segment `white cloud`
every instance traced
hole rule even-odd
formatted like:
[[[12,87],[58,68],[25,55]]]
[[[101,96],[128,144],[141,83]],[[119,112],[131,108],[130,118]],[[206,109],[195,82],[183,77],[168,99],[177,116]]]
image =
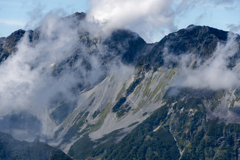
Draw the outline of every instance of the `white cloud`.
[[[84,85],[93,84],[104,74],[99,59],[93,54],[89,54],[91,48],[87,48],[86,46],[79,42],[79,31],[73,19],[62,18],[57,14],[51,12],[42,20],[41,25],[37,30],[40,31],[39,40],[34,42],[34,45],[29,42],[28,34],[25,35],[17,45],[18,51],[12,54],[8,59],[1,63],[0,68],[0,116],[1,116],[12,111],[22,111],[26,110],[39,118],[43,122],[44,134],[48,131],[52,133],[53,127],[49,127],[47,122],[44,122],[48,119],[49,100],[59,93],[61,93],[72,102],[77,102],[77,95],[73,94],[72,89],[76,87],[80,82]],[[63,65],[62,71],[56,76],[53,76],[53,71],[55,67],[62,68],[57,65],[65,61],[74,53],[79,54],[79,59],[74,59],[74,62],[70,68],[69,65]],[[86,70],[82,63],[84,58],[91,64],[91,70]]]
[[[99,0],[101,1],[94,0],[90,0],[92,8],[90,10],[88,14],[88,21],[96,21],[103,28],[103,32],[108,32],[113,30],[117,28],[127,28],[132,30],[138,33],[145,39],[149,39],[148,35],[154,30],[159,32],[163,32],[166,28],[171,31],[177,30],[173,22],[175,16],[174,11],[172,7],[173,0],[168,1],[162,0],[148,0],[150,1],[142,0],[125,0],[121,1],[113,0]]]
[[[124,0],[120,1],[116,0],[89,0],[91,7],[88,13],[88,21],[94,22],[98,23],[101,27],[104,33],[108,33],[117,28],[126,28],[136,32],[144,39],[149,42],[153,42],[157,38],[158,40],[167,33],[172,32],[177,30],[178,23],[188,14],[193,14],[192,11],[196,6],[215,7],[231,8],[235,4],[235,0],[226,1],[222,0],[221,1],[193,0],[147,0]],[[197,15],[201,20],[201,15]]]
[[[88,14],[88,23],[83,23],[77,28],[71,19],[60,18],[60,15],[50,12],[40,23],[40,40],[34,45],[30,44],[27,35],[18,43],[18,51],[11,56],[0,65],[0,112],[3,113],[13,110],[22,110],[32,108],[32,112],[40,116],[45,112],[48,107],[49,98],[55,95],[59,92],[63,92],[69,98],[75,100],[75,97],[71,97],[70,88],[80,82],[87,82],[94,83],[105,72],[101,70],[99,58],[89,55],[88,49],[83,45],[79,43],[78,31],[82,29],[88,29],[90,33],[99,31],[108,34],[113,30],[119,28],[128,28],[138,33],[146,40],[150,40],[152,36],[170,31],[174,31],[177,29],[174,21],[177,15],[184,13],[188,9],[192,9],[194,3],[199,4],[200,2],[188,0],[171,0],[167,1],[163,0],[125,0],[121,1],[113,0],[91,0],[92,7]],[[186,78],[182,85],[192,87],[209,87],[213,89],[222,88],[228,88],[238,84],[240,78],[235,73],[226,67],[228,57],[232,56],[236,51],[235,43],[231,37],[226,45],[219,45],[214,55],[215,58],[206,66],[192,71],[183,66],[186,76]],[[91,72],[87,72],[81,65],[83,59],[79,59],[72,68],[66,67],[60,76],[56,77],[51,76],[53,64],[57,64],[68,58],[78,47],[82,52],[81,54],[87,58],[91,64],[92,68]],[[0,23],[4,23],[14,25],[25,25],[25,23],[17,21],[8,21],[0,19]],[[42,16],[41,12],[43,8],[31,12],[33,20]],[[185,65],[186,57],[180,58]]]

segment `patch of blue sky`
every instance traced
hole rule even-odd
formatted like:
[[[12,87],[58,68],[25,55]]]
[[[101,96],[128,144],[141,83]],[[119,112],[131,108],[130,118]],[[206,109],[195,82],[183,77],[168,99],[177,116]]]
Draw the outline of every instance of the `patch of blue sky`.
[[[5,37],[9,35],[16,30],[21,29],[34,29],[35,25],[29,26],[27,22],[32,22],[39,14],[39,20],[44,17],[44,15],[53,10],[62,9],[64,10],[65,15],[70,15],[77,11],[80,12],[87,12],[91,8],[90,4],[90,0],[40,0],[0,0],[0,37]],[[185,11],[180,14],[176,13],[174,23],[178,29],[185,28],[190,24],[210,26],[216,28],[224,30],[229,30],[228,26],[232,24],[236,26],[240,26],[240,20],[238,17],[240,14],[240,1],[238,0],[231,1],[232,3],[226,1],[227,3],[223,2],[223,0],[219,1],[218,0],[212,1],[199,0],[199,2],[197,1],[185,0],[186,4],[189,5],[189,8],[184,8],[179,7],[178,10],[185,9]],[[176,12],[179,4],[173,4],[173,8]],[[163,34],[168,34],[169,32],[166,28],[166,32]],[[158,34],[155,38],[159,39]],[[39,13],[34,16],[34,13]]]
[[[233,8],[227,8],[222,6],[218,6],[202,5],[195,6],[193,9],[186,13],[185,12],[184,18],[180,17],[176,19],[175,23],[178,27],[179,28],[184,28],[191,24],[200,25],[205,25],[216,28],[224,30],[228,30],[228,25],[232,24],[236,25],[240,23],[240,19],[238,17],[240,14],[240,7],[239,9],[240,4],[238,1],[235,6],[228,6]]]
[[[63,0],[34,0],[36,1],[30,0],[0,0],[0,37],[5,37],[9,35],[16,30],[21,29],[33,29],[35,28],[31,28],[25,27],[30,20],[31,22],[31,15],[37,8],[41,9],[41,14],[43,14],[43,16],[50,11],[60,9],[64,9],[64,13],[65,11],[67,16],[68,15],[73,13],[77,11],[81,12],[81,11],[85,12],[87,11],[89,7],[87,5],[86,0],[67,0],[69,1]]]

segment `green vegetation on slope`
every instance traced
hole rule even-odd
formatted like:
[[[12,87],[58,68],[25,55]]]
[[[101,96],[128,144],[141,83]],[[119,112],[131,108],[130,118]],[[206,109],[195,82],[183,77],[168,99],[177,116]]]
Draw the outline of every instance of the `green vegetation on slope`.
[[[134,130],[120,141],[114,148],[110,150],[110,152],[106,154],[105,159],[161,159],[178,159],[180,156],[174,139],[169,131],[169,127],[167,126],[160,129],[155,132],[152,131],[163,122],[167,116],[168,106],[164,106],[159,109],[146,120],[142,123],[137,126]]]
[[[115,141],[116,139],[119,135],[119,131],[118,130],[104,136],[104,137],[95,141],[93,141],[90,139],[88,134],[86,134],[75,143],[71,147],[68,153],[75,159],[85,159],[90,157],[96,159],[103,157],[104,154],[109,152],[110,149],[115,145]]]
[[[59,149],[54,148],[46,144],[39,142],[27,143],[29,142],[24,141],[20,141],[16,140],[11,136],[7,134],[0,132],[0,159],[3,160],[34,160],[70,160],[72,159]]]

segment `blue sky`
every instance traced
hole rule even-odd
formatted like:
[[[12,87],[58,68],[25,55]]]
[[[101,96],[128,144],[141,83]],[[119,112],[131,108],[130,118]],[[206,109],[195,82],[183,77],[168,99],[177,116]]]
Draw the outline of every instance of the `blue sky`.
[[[88,6],[86,1],[84,0],[40,0],[42,1],[34,0],[36,1],[30,0],[0,0],[0,37],[4,37],[9,35],[14,31],[20,29],[34,29],[25,25],[29,24],[27,23],[31,24],[32,19],[32,15],[33,13],[39,16],[37,20],[41,20],[45,14],[49,12],[50,11],[58,9],[63,9],[66,15],[72,14],[73,13],[77,11],[82,12],[80,11],[86,12],[89,7]],[[40,11],[37,13],[35,12]]]
[[[113,12],[109,11],[106,6],[115,5],[113,6],[117,9],[122,11],[118,14],[124,14],[126,4],[132,1],[134,5],[139,2],[137,5],[141,5],[141,3],[147,7],[155,7],[152,5],[146,5],[147,2],[159,5],[159,10],[164,10],[164,12],[152,12],[153,8],[145,11],[149,11],[150,18],[154,18],[159,19],[159,23],[154,23],[156,22],[145,20],[141,24],[139,19],[149,19],[148,13],[138,16],[138,19],[129,19],[135,22],[132,24],[128,21],[122,26],[131,29],[144,37],[148,37],[142,34],[146,29],[151,28],[151,25],[154,25],[153,32],[149,32],[150,37],[155,37],[148,41],[157,41],[165,35],[169,33],[188,26],[190,24],[201,25],[205,25],[225,30],[230,30],[236,33],[240,33],[240,0],[213,0],[209,1],[205,0],[170,0],[167,2],[164,0],[124,0],[120,1],[116,0],[67,0],[24,0],[0,0],[0,37],[5,37],[9,35],[14,31],[19,29],[23,29],[27,30],[36,28],[43,17],[49,12],[53,10],[62,9],[63,16],[71,14],[77,11],[80,12],[89,12],[90,14],[102,14],[106,13],[107,16],[112,14],[112,17],[118,17],[115,11]],[[130,16],[126,15],[124,16],[120,16],[119,21]],[[170,10],[171,10],[169,18],[164,14]],[[135,6],[131,6],[133,11],[138,10],[136,6]],[[109,22],[111,18],[104,16]],[[99,20],[104,18],[98,15]],[[141,28],[142,24],[146,28]],[[145,23],[150,23],[149,25],[145,25]],[[137,15],[140,14],[136,11]],[[160,18],[165,16],[165,18]]]

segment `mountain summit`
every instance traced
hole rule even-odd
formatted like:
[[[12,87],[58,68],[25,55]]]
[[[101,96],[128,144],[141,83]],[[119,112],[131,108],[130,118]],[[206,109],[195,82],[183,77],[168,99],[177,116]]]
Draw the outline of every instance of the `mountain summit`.
[[[77,12],[75,12],[75,13],[67,17],[68,18],[76,17],[78,20],[84,20],[86,17],[86,13],[82,12],[81,13]]]

